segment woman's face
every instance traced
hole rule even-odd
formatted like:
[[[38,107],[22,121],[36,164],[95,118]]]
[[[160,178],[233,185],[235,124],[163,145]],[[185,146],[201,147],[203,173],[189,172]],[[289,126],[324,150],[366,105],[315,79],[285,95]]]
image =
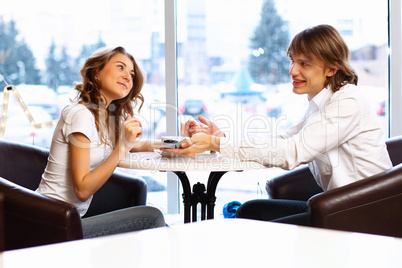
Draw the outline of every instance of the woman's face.
[[[307,94],[309,101],[320,92],[324,87],[326,79],[337,72],[325,67],[323,62],[317,58],[313,60],[308,60],[304,55],[300,54],[297,55],[293,54],[291,56],[291,61],[289,69],[289,74],[291,75],[293,88],[293,92],[297,94]]]
[[[100,81],[102,86],[100,90],[102,95],[106,98],[107,105],[109,105],[112,101],[126,97],[132,88],[133,87],[134,71],[134,67],[133,63],[127,55],[116,53],[106,64],[103,69],[99,72],[98,77]]]

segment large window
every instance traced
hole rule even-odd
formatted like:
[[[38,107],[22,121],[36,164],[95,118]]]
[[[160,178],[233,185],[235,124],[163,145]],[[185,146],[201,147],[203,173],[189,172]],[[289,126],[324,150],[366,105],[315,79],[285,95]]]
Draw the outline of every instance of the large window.
[[[250,1],[230,0],[179,0],[177,4],[178,16],[177,40],[178,44],[178,101],[180,110],[187,117],[196,117],[199,113],[208,117],[224,129],[246,131],[255,135],[265,135],[269,132],[279,133],[298,121],[304,113],[307,103],[307,97],[293,94],[288,71],[289,61],[286,56],[287,45],[294,35],[305,28],[319,24],[331,24],[339,30],[351,50],[351,62],[359,77],[359,85],[363,87],[376,112],[386,134],[388,133],[388,64],[387,1],[377,1],[367,5],[361,1],[338,0],[335,5],[327,1],[317,0],[256,0]],[[217,190],[217,214],[222,213],[222,206],[227,202],[235,200],[242,202],[250,199],[266,197],[265,185],[266,180],[285,171],[271,167],[270,169],[226,174],[221,180]],[[200,175],[192,174],[194,178]]]
[[[143,123],[143,139],[150,139],[156,127],[160,133],[165,126],[159,122],[164,118],[165,106],[164,5],[164,0],[141,1],[113,0],[96,0],[81,1],[75,0],[64,2],[41,0],[31,2],[17,0],[2,2],[0,10],[0,73],[7,82],[0,80],[1,90],[7,83],[15,86],[36,124],[58,119],[61,111],[75,95],[73,83],[80,80],[79,70],[86,58],[99,47],[123,46],[136,58],[146,75],[146,83],[142,92],[146,101],[140,112],[134,111]],[[10,139],[49,148],[54,127],[34,128],[15,95],[10,90],[4,136],[0,139]],[[166,206],[166,175],[158,176],[140,171],[121,170],[127,172],[134,173],[145,178],[148,184],[148,202]],[[0,100],[4,99],[0,93]]]
[[[143,92],[145,99],[144,107],[138,115],[143,122],[145,138],[159,138],[166,134],[168,126],[176,127],[176,118],[169,117],[165,107],[170,107],[169,96],[177,94],[177,113],[180,122],[201,114],[214,121],[223,128],[246,129],[256,135],[282,131],[298,120],[304,111],[307,101],[305,96],[298,96],[292,93],[288,72],[287,44],[296,33],[310,26],[324,23],[333,25],[340,31],[351,50],[351,62],[359,76],[359,84],[365,88],[385,132],[389,129],[388,92],[388,0],[369,2],[340,0],[335,3],[324,0],[253,0],[249,1],[233,0],[112,0],[69,1],[65,2],[40,0],[31,2],[16,0],[2,3],[0,10],[0,73],[8,83],[16,86],[37,124],[58,118],[61,110],[73,96],[73,82],[79,80],[78,71],[85,58],[99,47],[121,45],[134,55],[146,74],[147,80]],[[266,197],[265,180],[283,172],[278,168],[250,172],[228,173],[221,179],[217,194],[216,217],[220,216],[222,207],[226,202],[236,200],[243,202],[250,199]],[[12,139],[49,148],[53,128],[33,128],[15,96],[10,93],[5,131],[3,139]],[[168,180],[165,173],[136,171],[137,175],[143,176],[148,182],[148,202],[167,212],[167,199],[181,204],[181,199],[177,192],[169,190]],[[170,54],[165,57],[165,41],[177,32],[176,47],[166,53],[177,53],[174,64],[166,60]],[[175,14],[164,11],[169,6],[174,6],[177,14],[177,24],[165,24]],[[166,73],[177,66],[176,77],[166,77]],[[177,89],[166,86],[169,79],[177,81]],[[189,174],[190,178],[206,178],[205,174]],[[6,82],[0,81],[1,89]]]

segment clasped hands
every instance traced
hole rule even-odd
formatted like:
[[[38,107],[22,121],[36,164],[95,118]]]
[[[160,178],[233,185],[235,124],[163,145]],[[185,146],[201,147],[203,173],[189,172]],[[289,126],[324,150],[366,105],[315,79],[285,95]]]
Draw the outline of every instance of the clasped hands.
[[[181,136],[189,137],[191,138],[181,143],[181,148],[173,149],[160,149],[163,151],[177,155],[180,155],[189,157],[193,157],[196,155],[209,150],[212,151],[220,151],[220,138],[225,136],[216,125],[216,124],[210,121],[206,118],[200,115],[198,117],[199,123],[192,119],[187,121],[185,124],[181,123]]]

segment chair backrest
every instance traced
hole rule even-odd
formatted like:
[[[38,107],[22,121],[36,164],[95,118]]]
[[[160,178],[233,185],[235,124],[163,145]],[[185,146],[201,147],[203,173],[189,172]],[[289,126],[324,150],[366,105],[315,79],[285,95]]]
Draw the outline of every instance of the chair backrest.
[[[34,191],[38,188],[41,178],[46,166],[49,153],[47,149],[25,144],[0,139],[0,176],[18,185]],[[95,193],[86,217],[96,215],[107,212],[132,206],[145,205],[147,194],[147,186],[145,182],[142,178],[137,177],[126,174],[121,174],[114,172],[106,183]]]
[[[285,199],[306,201],[312,196],[319,193],[324,192],[321,188],[317,183],[308,166],[303,166],[296,169],[271,179],[267,180],[266,185],[266,189],[268,196],[272,199]]]
[[[387,140],[386,143],[388,152],[393,165],[394,166],[398,165],[398,164],[402,163],[402,135],[400,136],[393,137]]]
[[[2,177],[17,184],[32,190],[36,190],[40,182],[42,175],[47,163],[49,151],[46,149],[35,146],[0,139],[0,177]]]
[[[4,198],[3,194],[0,193],[0,252],[4,251],[5,246],[4,243],[4,235],[5,237],[4,230]]]

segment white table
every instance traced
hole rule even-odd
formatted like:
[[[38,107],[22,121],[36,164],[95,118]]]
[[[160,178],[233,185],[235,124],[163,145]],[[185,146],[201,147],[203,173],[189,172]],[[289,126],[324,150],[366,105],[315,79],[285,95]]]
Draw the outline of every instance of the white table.
[[[346,267],[385,268],[402,267],[402,239],[382,236],[370,235],[328,230],[269,222],[255,221],[240,219],[218,219],[211,221],[203,221],[190,224],[181,224],[166,228],[162,228],[63,243],[58,244],[5,252],[0,255],[0,267],[7,268],[25,267],[56,268],[86,267],[103,268],[117,267],[121,268],[166,267],[176,268],[199,267],[274,267],[287,268],[292,267],[305,268],[341,268]]]
[[[224,157],[217,153],[206,153],[200,154],[193,158],[183,157],[184,156],[162,157],[158,152],[142,152],[138,153],[130,153],[125,159],[120,162],[119,167],[124,168],[159,171],[165,172],[170,171],[175,173],[181,182],[183,189],[184,217],[184,223],[190,222],[191,208],[192,210],[192,222],[197,221],[197,205],[201,203],[201,220],[213,219],[214,215],[214,209],[216,198],[215,194],[218,183],[220,179],[226,172],[233,171],[239,171],[266,168],[262,165],[253,161],[241,161],[234,159]],[[210,171],[209,177],[207,182],[207,186],[199,182],[193,185],[193,189],[191,189],[190,183],[186,173],[188,171]]]

